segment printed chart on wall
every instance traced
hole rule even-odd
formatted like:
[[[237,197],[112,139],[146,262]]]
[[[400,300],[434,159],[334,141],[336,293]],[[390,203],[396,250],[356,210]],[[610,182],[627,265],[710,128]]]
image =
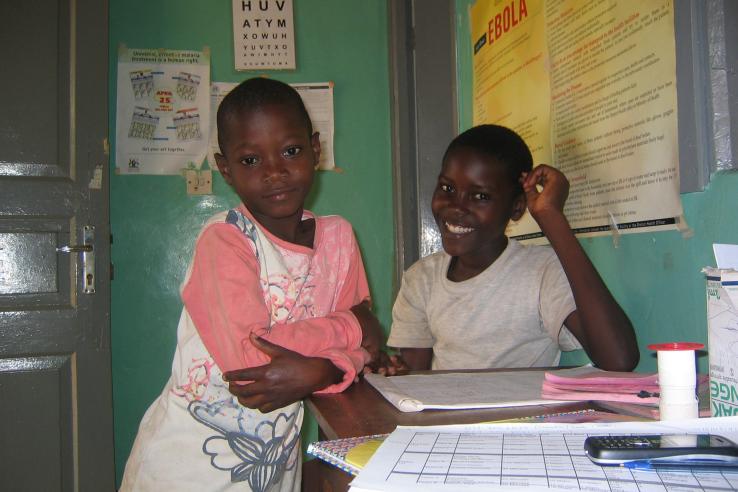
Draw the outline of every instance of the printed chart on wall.
[[[535,163],[549,163],[563,171],[572,185],[564,211],[574,231],[581,235],[596,235],[610,232],[640,232],[684,227],[679,192],[679,166],[677,120],[676,70],[673,0],[626,1],[568,0],[526,1],[515,0],[503,3],[478,1],[470,7],[473,60],[473,124],[493,123],[513,128],[525,139],[532,151]],[[540,228],[527,213],[519,222],[511,224],[507,235],[521,239],[541,238]]]
[[[311,119],[314,131],[320,134],[321,153],[318,170],[335,170],[334,149],[333,151],[334,133],[333,81],[323,83],[294,83],[290,84],[301,96]],[[217,109],[222,99],[239,83],[225,82],[212,82],[210,106],[211,120],[210,125],[211,131],[208,154],[208,161],[211,169],[217,169],[214,153],[220,153],[217,137]]]
[[[232,0],[234,48],[234,61],[236,70],[291,70],[296,68],[295,42],[292,0]]]
[[[119,51],[117,84],[116,151],[116,172],[127,174],[181,174],[183,168],[199,168],[207,153],[207,138],[209,133],[210,111],[208,96],[210,63],[208,51],[181,51],[158,49],[130,49],[122,46]]]

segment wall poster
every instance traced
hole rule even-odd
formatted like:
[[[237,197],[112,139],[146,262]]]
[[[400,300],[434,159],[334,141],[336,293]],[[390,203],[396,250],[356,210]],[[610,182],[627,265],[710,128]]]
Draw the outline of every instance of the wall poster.
[[[295,69],[296,65],[293,8],[292,0],[232,0],[235,70],[272,70]]]
[[[116,169],[117,173],[158,174],[181,174],[183,168],[194,167],[199,168],[206,154],[210,120],[209,91],[210,60],[208,51],[180,51],[160,49],[131,49],[121,46],[118,61],[116,127]]]
[[[503,2],[477,1],[470,9],[473,56],[473,124],[496,123],[515,129],[528,143],[536,163],[550,163],[566,174],[572,185],[564,213],[577,234],[603,234],[615,227],[621,232],[636,232],[684,227],[679,192],[679,166],[677,120],[676,65],[673,0],[646,0],[639,2],[623,0],[515,0]],[[518,223],[511,224],[507,234],[523,239],[541,237],[540,229],[527,213]]]

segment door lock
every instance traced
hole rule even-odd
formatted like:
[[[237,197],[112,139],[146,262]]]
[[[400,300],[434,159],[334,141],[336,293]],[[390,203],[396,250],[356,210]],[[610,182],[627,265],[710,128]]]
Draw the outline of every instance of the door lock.
[[[82,244],[76,245],[69,245],[61,246],[56,248],[57,253],[69,254],[70,253],[81,253],[82,255],[83,293],[90,294],[95,293],[95,280],[94,241],[94,226],[85,225],[82,231]]]

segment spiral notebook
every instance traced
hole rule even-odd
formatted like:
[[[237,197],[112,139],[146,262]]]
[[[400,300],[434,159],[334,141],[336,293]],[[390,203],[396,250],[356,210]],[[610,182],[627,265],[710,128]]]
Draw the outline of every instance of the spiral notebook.
[[[309,455],[314,456],[336,467],[353,475],[357,475],[388,434],[373,435],[356,437],[314,442],[309,445],[307,451]]]

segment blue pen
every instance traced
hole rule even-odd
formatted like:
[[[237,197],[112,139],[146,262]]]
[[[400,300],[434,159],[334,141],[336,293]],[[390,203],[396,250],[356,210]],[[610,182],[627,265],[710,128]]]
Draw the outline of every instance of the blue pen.
[[[692,461],[672,462],[655,462],[647,460],[637,460],[623,463],[620,466],[628,469],[640,471],[664,471],[687,472],[693,471],[721,473],[738,473],[738,466],[730,466],[725,463],[718,464],[713,462],[707,462],[703,461],[699,462]]]
[[[653,468],[650,463],[651,462],[645,461],[630,461],[628,462],[620,463],[620,467],[637,470],[652,470]]]

